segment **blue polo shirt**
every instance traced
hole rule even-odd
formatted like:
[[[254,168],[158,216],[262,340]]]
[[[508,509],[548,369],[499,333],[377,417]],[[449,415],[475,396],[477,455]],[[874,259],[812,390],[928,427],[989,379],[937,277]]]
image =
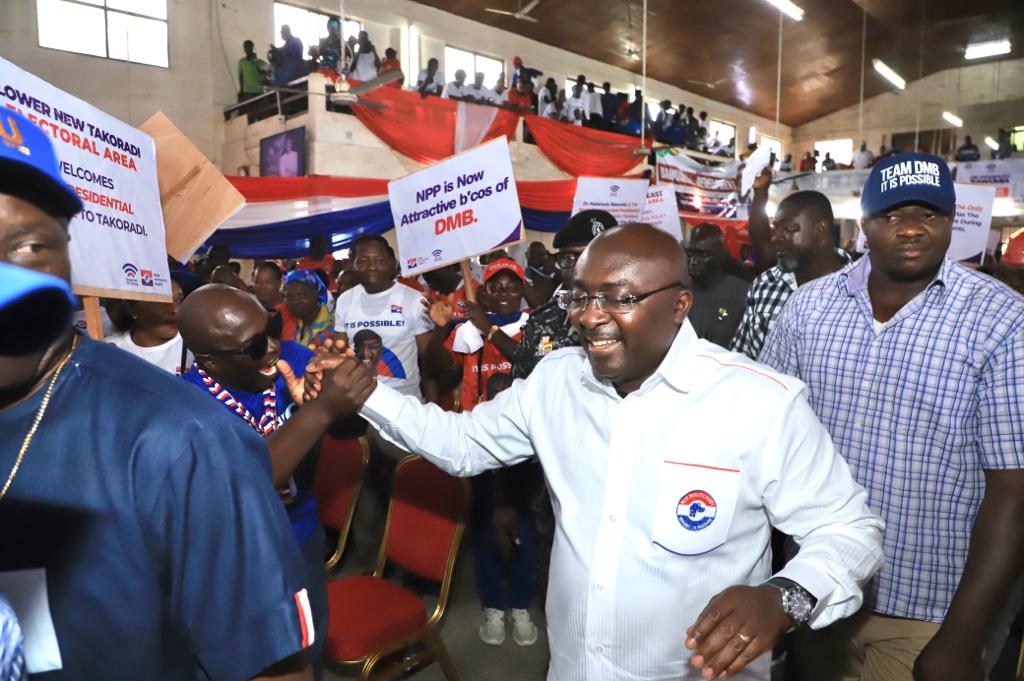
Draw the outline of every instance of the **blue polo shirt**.
[[[218,405],[203,400],[177,378],[110,345],[84,339],[57,381],[46,413],[8,493],[0,503],[0,572],[42,568],[62,669],[32,676],[42,681],[246,679],[302,649],[307,620],[303,616],[305,569],[271,480],[267,446],[253,431]],[[46,389],[41,389],[21,403],[0,412],[0,473],[6,480]]]
[[[286,507],[296,539],[302,545],[317,531],[318,523],[316,502],[312,489],[316,465],[316,456],[309,456],[297,467],[292,477],[292,496]],[[301,376],[314,353],[306,347],[291,341],[282,341],[281,346],[281,358],[289,363],[296,375]],[[293,401],[283,376],[278,374],[276,384],[278,428],[289,419],[293,405]],[[258,419],[264,410],[262,393],[257,393],[231,389],[231,395]],[[208,398],[213,398],[194,366],[182,375],[185,380],[199,387]],[[218,402],[219,408],[243,424],[246,422]]]

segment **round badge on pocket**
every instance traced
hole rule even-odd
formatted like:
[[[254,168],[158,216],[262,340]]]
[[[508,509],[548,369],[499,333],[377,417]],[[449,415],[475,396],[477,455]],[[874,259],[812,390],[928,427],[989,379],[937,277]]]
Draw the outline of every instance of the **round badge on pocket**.
[[[703,490],[694,490],[687,493],[679,500],[676,511],[678,521],[684,528],[690,531],[699,531],[705,529],[713,523],[717,513],[717,505],[713,497]]]

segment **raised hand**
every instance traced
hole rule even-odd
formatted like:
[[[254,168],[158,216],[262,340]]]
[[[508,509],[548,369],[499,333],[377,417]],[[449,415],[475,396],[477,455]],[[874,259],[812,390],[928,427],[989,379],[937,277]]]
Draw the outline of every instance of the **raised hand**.
[[[321,367],[324,374],[315,400],[336,419],[351,416],[358,412],[376,386],[376,379],[369,374],[363,364],[354,358],[345,356],[327,357]]]
[[[764,168],[755,178],[752,187],[755,192],[767,191],[771,184],[773,177],[773,175],[770,164]]]
[[[486,336],[490,331],[492,323],[484,308],[479,302],[475,303],[466,301],[467,319],[477,327],[480,332]]]
[[[450,296],[430,303],[427,299],[423,298],[423,304],[432,322],[438,327],[446,328],[450,323],[453,317],[454,311],[454,307],[450,300]]]
[[[324,368],[328,366],[337,366],[337,363],[330,363],[329,359],[333,357],[354,357],[354,352],[344,338],[328,338],[316,348],[317,355],[307,364],[303,378],[304,386],[303,401],[315,400],[319,390]],[[297,401],[298,405],[303,403]]]
[[[783,610],[781,592],[770,584],[756,587],[733,586],[713,597],[692,626],[686,632],[686,647],[692,651],[691,664],[702,671],[703,679],[731,678],[758,656],[772,649],[784,632],[794,623]]]

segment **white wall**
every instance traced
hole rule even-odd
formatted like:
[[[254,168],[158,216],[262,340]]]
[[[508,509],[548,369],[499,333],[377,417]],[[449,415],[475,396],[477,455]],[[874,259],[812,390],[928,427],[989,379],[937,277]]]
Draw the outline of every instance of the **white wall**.
[[[216,37],[219,24],[242,24],[252,13],[249,8],[235,16],[223,8],[223,21],[219,21],[214,8],[264,4],[237,0],[168,0],[168,13],[170,40],[169,68],[145,66],[38,47],[35,0],[1,0],[0,5],[0,55],[28,71],[93,104],[125,122],[138,126],[158,110],[163,110],[205,154],[217,162],[222,138],[221,109],[234,100],[234,90]],[[229,49],[228,61],[238,49]],[[225,25],[225,35],[232,33]]]
[[[168,0],[170,68],[145,66],[38,47],[35,0],[0,0],[0,56],[131,124],[138,125],[160,109],[216,164],[221,165],[225,134],[221,111],[235,101],[237,65],[243,39],[252,38],[261,55],[272,40],[279,42],[273,22],[273,0]],[[346,0],[346,14],[363,22],[381,52],[389,45],[397,49],[405,71],[412,75],[417,70],[405,62],[410,24],[419,29],[421,65],[433,56],[442,60],[446,44],[503,59],[509,69],[514,54],[559,81],[582,72],[595,82],[610,81],[614,88],[629,92],[640,85],[640,75],[407,0]],[[646,96],[654,101],[666,98],[708,111],[710,115],[736,125],[738,140],[745,140],[750,125],[771,135],[774,122],[649,79]],[[337,13],[338,3],[333,0],[292,0],[292,4]],[[790,128],[782,125],[780,135],[788,146]]]
[[[863,138],[858,139],[858,105],[851,106],[793,129],[793,149],[795,159],[812,148],[815,140],[853,138],[856,149],[863,140],[875,152],[884,141],[888,145],[893,132],[913,132],[920,114],[918,129],[929,130],[953,127],[940,116],[947,109],[964,119],[964,127],[957,132],[958,140],[969,134],[981,148],[986,135],[996,138],[997,128],[1024,124],[1024,58],[971,65],[939,72],[908,84],[906,90],[886,93],[864,100]],[[879,77],[872,69],[865,77],[872,78]]]

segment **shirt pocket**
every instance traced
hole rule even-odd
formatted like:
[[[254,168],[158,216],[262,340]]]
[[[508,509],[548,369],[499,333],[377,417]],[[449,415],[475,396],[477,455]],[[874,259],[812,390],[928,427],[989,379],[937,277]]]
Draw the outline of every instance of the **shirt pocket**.
[[[659,484],[651,535],[651,542],[669,552],[679,555],[697,555],[714,550],[726,541],[737,504],[740,482],[740,470],[665,460],[659,467]]]

